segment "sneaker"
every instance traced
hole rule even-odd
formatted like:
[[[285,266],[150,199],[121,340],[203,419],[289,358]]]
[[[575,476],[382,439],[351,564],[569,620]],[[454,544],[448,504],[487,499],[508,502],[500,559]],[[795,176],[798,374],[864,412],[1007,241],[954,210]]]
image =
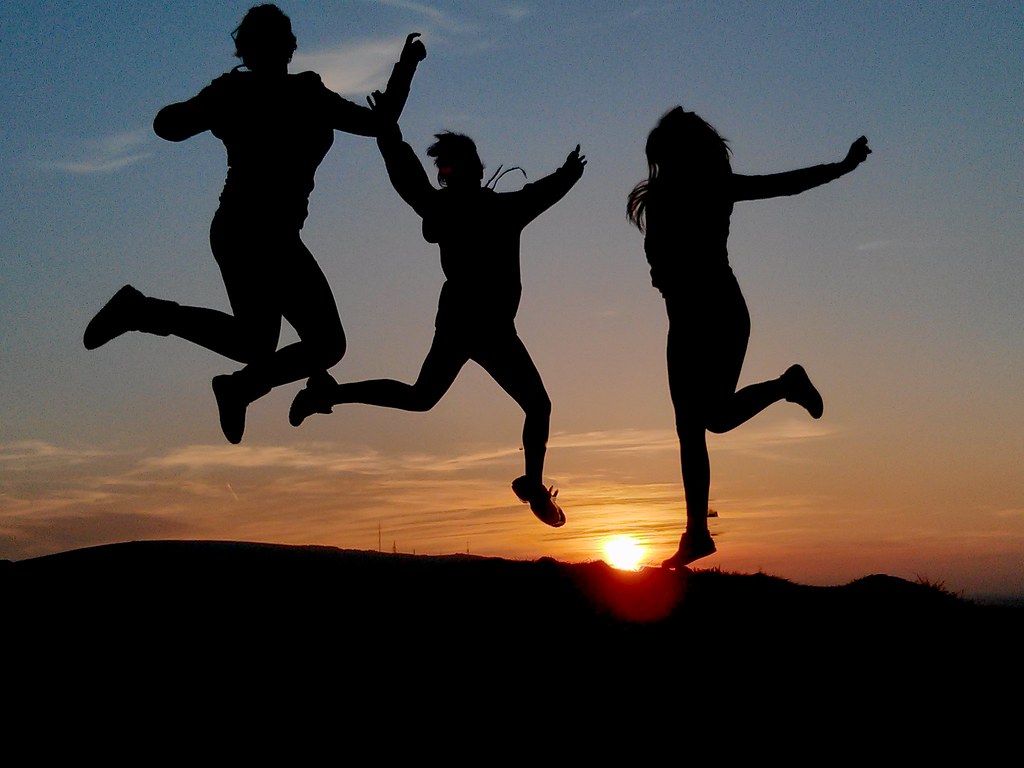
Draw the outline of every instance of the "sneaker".
[[[526,476],[522,476],[513,481],[512,488],[517,497],[524,503],[528,503],[535,516],[544,523],[555,528],[565,525],[566,520],[564,513],[555,500],[559,491],[544,486],[542,483],[531,483]]]
[[[90,351],[105,344],[123,333],[136,329],[138,319],[141,313],[145,296],[131,285],[125,285],[110,299],[88,324],[83,337],[84,346]]]
[[[681,536],[679,550],[671,557],[662,562],[662,567],[669,569],[680,569],[698,559],[714,554],[717,550],[710,534],[696,535],[685,533]]]
[[[326,371],[309,378],[305,387],[297,393],[289,409],[289,422],[294,427],[300,426],[307,417],[315,413],[331,414],[333,405],[329,398],[331,388],[337,383]]]
[[[785,400],[803,406],[814,419],[820,419],[823,413],[823,402],[821,396],[810,380],[804,368],[799,365],[792,365],[781,377],[786,393]]]
[[[249,401],[243,397],[239,391],[238,381],[232,375],[220,375],[213,378],[212,385],[218,408],[221,428],[228,441],[233,444],[240,443],[244,432],[246,411]]]

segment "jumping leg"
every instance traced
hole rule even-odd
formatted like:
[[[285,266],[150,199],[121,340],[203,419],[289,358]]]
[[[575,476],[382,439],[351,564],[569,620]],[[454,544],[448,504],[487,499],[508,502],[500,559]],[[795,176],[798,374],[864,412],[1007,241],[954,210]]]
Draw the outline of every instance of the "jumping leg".
[[[667,348],[668,381],[675,417],[675,424],[680,446],[680,460],[686,506],[686,526],[676,553],[662,563],[665,568],[680,568],[697,559],[714,553],[716,549],[710,534],[707,521],[710,489],[710,463],[706,440],[706,431],[712,404],[716,399],[715,394],[724,384],[731,394],[735,385],[735,379],[728,383],[731,374],[709,365],[710,350],[714,349],[706,335],[698,330],[691,318],[674,314],[670,305],[670,324]],[[737,356],[742,365],[742,349]]]
[[[554,527],[565,525],[565,515],[554,499],[554,493],[543,484],[543,470],[550,424],[551,404],[540,375],[525,346],[511,328],[477,345],[472,356],[513,399],[523,410],[525,415],[522,435],[526,473],[513,482],[513,490],[522,501],[529,503],[532,511],[543,522]]]
[[[254,337],[263,339],[273,347],[279,332],[279,323],[270,318],[268,322],[262,323],[264,331],[253,333],[252,325],[240,323],[236,316],[214,309],[181,305],[175,302],[146,296],[129,284],[120,289],[88,324],[82,341],[87,349],[96,349],[126,332],[133,331],[163,336],[176,336],[238,362],[245,363],[254,357]],[[268,347],[264,342],[263,351]]]
[[[675,412],[675,423],[680,446],[680,460],[686,506],[686,528],[681,537],[677,552],[663,563],[663,567],[680,568],[697,559],[714,553],[716,549],[708,527],[710,484],[710,463],[706,439],[706,407],[702,388],[689,377],[693,375],[681,369],[678,360],[673,360],[672,347],[670,343],[669,385]]]
[[[461,345],[437,332],[414,385],[390,379],[377,379],[337,384],[328,378],[314,378],[296,395],[289,413],[290,424],[298,427],[311,413],[330,413],[333,405],[347,403],[360,403],[417,412],[429,411],[446,393],[469,358]]]
[[[252,228],[234,223],[218,214],[211,229],[211,243],[220,268],[241,336],[250,345],[244,367],[232,374],[215,377],[213,383],[222,428],[230,443],[242,440],[247,406],[279,385],[309,377],[336,364],[345,351],[345,337],[330,286],[312,255],[302,243],[297,229]],[[282,318],[287,318],[300,337],[300,341],[277,350]]]

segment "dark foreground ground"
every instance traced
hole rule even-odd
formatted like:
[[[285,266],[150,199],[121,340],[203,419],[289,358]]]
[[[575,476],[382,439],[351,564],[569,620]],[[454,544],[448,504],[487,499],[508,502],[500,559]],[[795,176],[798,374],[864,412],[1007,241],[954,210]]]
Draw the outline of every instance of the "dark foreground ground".
[[[766,575],[731,574],[711,570],[618,572],[601,563],[567,564],[548,559],[529,562],[467,556],[434,557],[229,542],[152,541],[102,546],[0,565],[4,617],[3,652],[9,680],[27,681],[27,691],[114,691],[119,705],[144,711],[186,698],[190,708],[235,712],[240,706],[273,700],[275,706],[302,706],[312,700],[363,702],[363,715],[383,707],[412,707],[423,717],[438,714],[454,692],[479,717],[495,702],[570,700],[576,709],[602,709],[626,695],[634,705],[655,707],[707,701],[714,692],[736,705],[769,708],[788,697],[799,698],[805,708],[868,700],[874,708],[894,706],[949,708],[950,703],[996,701],[1021,684],[1024,609],[973,604],[936,588],[876,574],[839,587],[809,587]]]

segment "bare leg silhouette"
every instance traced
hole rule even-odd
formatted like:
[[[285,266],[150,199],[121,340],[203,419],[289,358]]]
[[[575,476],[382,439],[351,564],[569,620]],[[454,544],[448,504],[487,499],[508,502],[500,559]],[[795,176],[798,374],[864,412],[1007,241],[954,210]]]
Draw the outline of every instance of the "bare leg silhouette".
[[[492,340],[487,347],[476,352],[473,357],[514,400],[523,409],[525,416],[522,436],[525,462],[525,476],[529,484],[543,484],[543,469],[550,424],[551,404],[540,375],[525,346],[518,336],[511,334],[501,338]]]
[[[439,401],[469,359],[481,365],[524,411],[523,441],[526,473],[512,482],[512,490],[542,522],[557,528],[565,523],[565,515],[554,499],[558,492],[543,485],[543,470],[552,406],[535,365],[515,330],[514,321],[522,291],[519,266],[519,244],[521,229],[564,196],[581,177],[587,161],[577,145],[561,168],[513,193],[497,193],[483,182],[483,164],[469,136],[443,131],[426,153],[435,159],[438,182],[445,190],[435,189],[411,147],[404,142],[397,123],[381,131],[377,141],[395,191],[423,218],[424,239],[438,244],[446,280],[439,298],[434,340],[415,383],[411,385],[385,378],[337,385],[325,375],[312,378],[296,396],[289,412],[289,423],[298,427],[310,413],[329,413],[333,404],[355,402],[414,411],[427,411]],[[369,101],[376,110],[377,98]]]
[[[247,405],[279,385],[325,373],[344,355],[346,344],[335,301],[322,272],[300,238],[316,169],[333,144],[335,131],[377,137],[383,119],[397,121],[406,101],[415,69],[427,53],[417,33],[409,34],[384,92],[374,91],[380,114],[329,91],[316,73],[289,74],[288,68],[297,45],[289,17],[272,3],[251,7],[231,36],[242,64],[216,79],[191,99],[165,106],[154,118],[153,131],[163,139],[179,142],[210,130],[225,144],[229,169],[210,232],[211,249],[220,268],[232,310],[231,314],[147,297],[129,285],[122,288],[89,323],[83,341],[87,349],[95,349],[129,330],[177,336],[244,364],[241,370],[212,379],[222,430],[231,443],[241,442]],[[287,320],[298,333],[299,341],[277,350],[282,320]]]
[[[816,419],[821,416],[821,399],[800,366],[793,366],[779,378],[736,389],[749,339],[750,322],[745,303],[737,287],[718,296],[717,311],[700,302],[682,305],[668,302],[670,323],[667,354],[670,393],[674,407],[686,503],[687,523],[677,554],[665,562],[672,568],[686,563],[680,561],[694,554],[715,552],[707,521],[710,485],[710,464],[706,439],[706,432],[725,433],[744,423],[774,403],[786,399],[804,406]],[[718,321],[713,334],[708,333],[708,324],[699,319],[713,312]]]
[[[211,228],[211,247],[221,271],[233,314],[145,296],[130,287],[122,288],[86,329],[85,345],[92,349],[127,331],[176,336],[246,365],[229,376],[214,377],[214,390],[225,434],[232,443],[241,439],[247,405],[277,386],[306,378],[335,365],[345,353],[345,338],[336,304],[325,276],[295,230],[255,227],[219,212]],[[277,350],[282,319],[288,320],[301,340]]]
[[[425,412],[431,410],[451,387],[461,369],[470,358],[468,353],[457,346],[446,342],[443,336],[435,335],[432,345],[422,365],[416,381],[412,385],[390,379],[378,379],[338,384],[332,389],[319,389],[316,394],[322,405],[350,403],[360,403],[415,412]]]
[[[531,482],[542,483],[544,458],[549,431],[551,404],[538,371],[522,341],[514,333],[491,338],[469,350],[462,344],[452,342],[443,334],[436,335],[415,383],[411,385],[391,379],[380,379],[338,384],[332,389],[318,389],[316,393],[320,407],[327,404],[360,403],[423,413],[432,409],[449,389],[463,366],[470,360],[477,362],[525,412],[523,439],[527,477]]]
[[[522,437],[526,473],[512,484],[520,498],[536,492],[537,487],[543,488],[543,469],[550,424],[551,404],[540,375],[521,339],[512,331],[489,333],[473,339],[457,339],[446,333],[437,333],[414,385],[390,379],[378,379],[338,384],[325,377],[314,377],[295,398],[290,413],[291,424],[298,426],[311,412],[329,413],[334,404],[357,403],[421,412],[431,410],[449,389],[463,366],[470,360],[477,362],[522,409],[525,415]],[[546,523],[557,526],[564,524],[564,515],[555,504],[537,504],[534,512]]]
[[[668,365],[687,507],[687,526],[675,555],[662,563],[668,568],[680,567],[716,551],[707,526],[710,471],[705,432],[728,432],[782,398],[803,406],[814,419],[822,417],[823,401],[801,365],[792,366],[778,378],[736,390],[750,331],[749,313],[728,260],[729,222],[736,203],[798,194],[836,179],[855,169],[871,152],[863,135],[852,143],[843,161],[754,177],[733,172],[729,144],[713,126],[698,115],[678,105],[667,112],[647,137],[648,177],[636,185],[627,198],[626,214],[644,235],[644,250],[651,268],[651,281],[665,299],[669,317]]]
[[[345,352],[345,337],[332,291],[321,269],[296,232],[286,231],[279,234],[257,231],[250,237],[239,238],[236,230],[219,227],[216,218],[211,231],[211,245],[221,270],[236,322],[233,343],[245,356],[241,361],[249,364],[241,372],[255,392],[306,378],[337,363]],[[301,340],[277,350],[281,318],[289,321]],[[273,259],[259,258],[270,249],[276,252]],[[181,328],[186,332],[195,333],[195,329]],[[206,340],[218,344],[217,337]]]

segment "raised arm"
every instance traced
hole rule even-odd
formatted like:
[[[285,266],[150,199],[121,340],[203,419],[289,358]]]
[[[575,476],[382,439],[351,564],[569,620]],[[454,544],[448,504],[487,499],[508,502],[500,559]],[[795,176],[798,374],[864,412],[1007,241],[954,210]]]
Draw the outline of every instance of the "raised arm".
[[[383,157],[389,178],[394,188],[402,198],[409,205],[424,219],[429,213],[431,204],[437,192],[430,182],[426,172],[412,149],[403,139],[397,123],[391,123],[382,128],[377,140],[378,147]]]
[[[582,177],[587,160],[580,152],[580,148],[578,144],[573,151],[569,153],[564,164],[551,174],[527,185],[517,192],[508,193],[516,196],[523,227],[561,199]]]
[[[760,199],[797,194],[832,181],[854,170],[871,153],[866,137],[861,136],[852,144],[846,157],[839,163],[825,164],[776,174],[753,176],[733,174],[731,180],[732,198],[736,201]]]
[[[333,95],[332,114],[332,125],[337,130],[363,136],[376,136],[383,126],[397,121],[404,107],[410,91],[412,79],[418,63],[426,57],[426,51],[422,42],[416,39],[420,33],[413,33],[407,36],[399,61],[395,65],[384,92],[374,91],[370,100],[372,109],[358,105],[337,95]]]
[[[375,110],[381,118],[397,123],[403,110],[410,91],[412,78],[419,62],[426,58],[426,50],[422,41],[418,40],[420,33],[412,33],[407,36],[399,61],[395,65],[384,92],[377,95],[377,106]]]

